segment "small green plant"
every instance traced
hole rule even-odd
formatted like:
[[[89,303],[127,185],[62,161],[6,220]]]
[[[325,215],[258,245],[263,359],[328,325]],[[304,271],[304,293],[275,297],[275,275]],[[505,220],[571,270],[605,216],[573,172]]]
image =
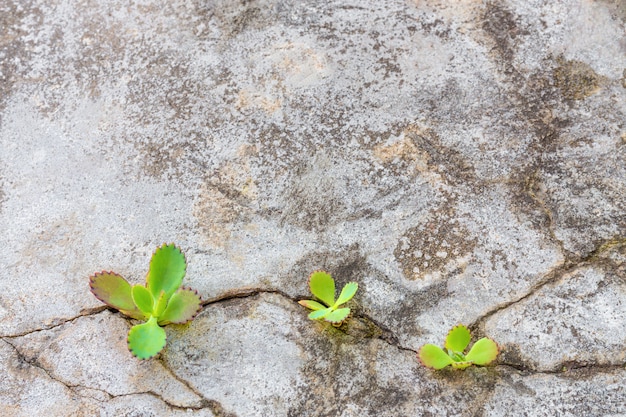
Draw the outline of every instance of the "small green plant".
[[[121,275],[113,272],[104,272],[97,273],[90,277],[90,287],[93,294],[100,300],[109,306],[132,318],[147,321],[132,327],[129,332],[127,341],[129,349],[133,355],[141,359],[148,359],[159,353],[164,347],[166,343],[166,332],[161,326],[172,323],[183,324],[193,319],[201,307],[201,299],[196,291],[181,286],[182,280],[186,272],[186,262],[185,257],[178,247],[173,244],[168,245],[164,244],[156,250],[151,259],[145,286],[140,284],[131,286]]]
[[[309,284],[312,294],[323,303],[312,300],[302,300],[298,303],[312,310],[308,317],[313,320],[323,319],[336,325],[340,325],[350,313],[350,308],[346,307],[340,308],[339,307],[352,299],[358,289],[358,284],[355,282],[349,282],[343,288],[337,300],[335,300],[335,281],[329,273],[322,271],[315,271],[310,275]]]
[[[494,341],[488,338],[483,338],[474,343],[469,352],[465,356],[463,353],[469,344],[471,339],[470,331],[464,325],[458,325],[451,329],[446,338],[445,343],[445,347],[446,351],[435,345],[429,344],[424,345],[419,351],[418,356],[421,363],[425,366],[439,370],[449,365],[456,369],[464,369],[471,365],[486,365],[493,361],[498,355],[498,346]]]

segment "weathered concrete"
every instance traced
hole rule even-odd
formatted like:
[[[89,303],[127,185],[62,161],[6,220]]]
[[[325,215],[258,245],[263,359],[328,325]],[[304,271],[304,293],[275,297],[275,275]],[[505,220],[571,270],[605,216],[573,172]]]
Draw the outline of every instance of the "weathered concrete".
[[[205,416],[625,415],[626,344],[626,8],[621,0],[387,1],[198,0],[146,1],[0,0],[0,235],[0,339],[0,415],[199,415]],[[138,362],[127,352],[125,338],[132,321],[106,309],[89,292],[88,275],[101,270],[115,270],[136,283],[144,278],[151,252],[163,242],[176,242],[188,256],[186,284],[198,290],[207,304],[190,326],[168,326],[168,345],[161,355],[148,362]],[[493,367],[431,373],[419,365],[414,354],[425,343],[441,343],[448,329],[459,322],[468,325],[477,336],[488,335],[501,345],[502,353]],[[298,300],[308,296],[307,277],[314,269],[328,269],[340,284],[359,281],[352,319],[339,329],[308,321]]]
[[[511,362],[516,366],[551,371],[567,368],[570,362],[578,366],[589,364],[618,366],[626,361],[626,353],[624,349],[626,338],[622,331],[626,317],[626,304],[624,298],[626,287],[623,278],[588,266],[563,275],[559,281],[541,288],[526,299],[497,313],[487,321],[485,331],[493,337],[497,339],[506,352],[500,360],[504,362]]]

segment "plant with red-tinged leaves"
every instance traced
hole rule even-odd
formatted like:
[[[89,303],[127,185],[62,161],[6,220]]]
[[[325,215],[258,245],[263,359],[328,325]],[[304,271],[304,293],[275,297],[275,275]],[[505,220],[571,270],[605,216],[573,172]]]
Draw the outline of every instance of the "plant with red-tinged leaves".
[[[168,245],[164,244],[156,250],[151,259],[145,285],[138,284],[131,286],[120,274],[102,271],[90,277],[91,292],[100,300],[109,306],[132,318],[147,321],[131,328],[128,335],[128,347],[132,354],[141,359],[148,359],[156,355],[166,346],[166,332],[161,326],[173,323],[182,324],[192,320],[201,308],[201,298],[195,290],[180,286],[186,271],[186,260],[180,249],[173,244]]]

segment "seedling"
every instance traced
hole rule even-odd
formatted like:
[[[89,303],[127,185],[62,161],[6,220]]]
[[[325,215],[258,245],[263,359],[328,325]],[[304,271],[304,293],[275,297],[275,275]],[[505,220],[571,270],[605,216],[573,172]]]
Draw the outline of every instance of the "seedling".
[[[129,349],[133,355],[141,359],[148,359],[159,353],[164,347],[166,343],[166,332],[161,326],[172,323],[183,324],[193,319],[201,307],[201,299],[196,291],[181,286],[182,280],[186,272],[186,262],[185,257],[178,247],[173,244],[168,245],[164,244],[156,250],[151,259],[145,286],[140,284],[131,286],[121,275],[113,272],[104,272],[97,273],[90,277],[90,285],[92,293],[100,300],[109,306],[132,318],[147,321],[132,327],[129,332],[127,341]]]
[[[355,282],[349,282],[343,288],[337,300],[335,300],[335,282],[331,275],[323,271],[316,271],[311,274],[309,281],[310,288],[313,295],[323,303],[312,300],[302,300],[298,303],[312,310],[308,317],[313,320],[323,319],[338,326],[346,319],[350,312],[350,308],[346,307],[340,308],[339,307],[352,299],[358,289],[358,284]]]
[[[422,347],[418,354],[419,359],[423,365],[438,370],[450,365],[456,369],[464,369],[471,365],[487,365],[495,359],[498,353],[498,346],[494,341],[488,338],[483,338],[474,343],[469,352],[465,356],[463,353],[469,344],[471,338],[469,330],[464,325],[458,325],[451,329],[446,338],[445,343],[445,347],[446,351],[435,345],[431,344],[427,344]]]

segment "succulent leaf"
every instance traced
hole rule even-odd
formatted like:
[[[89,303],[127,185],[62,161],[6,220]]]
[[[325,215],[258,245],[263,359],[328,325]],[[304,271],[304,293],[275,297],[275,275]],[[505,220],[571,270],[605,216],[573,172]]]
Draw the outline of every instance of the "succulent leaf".
[[[182,324],[192,320],[198,312],[201,306],[201,298],[195,291],[187,288],[182,288],[173,294],[169,301],[165,310],[158,320],[159,324],[163,325],[171,323]]]
[[[160,296],[161,291],[164,291],[168,300],[181,285],[184,276],[186,272],[186,260],[180,249],[173,244],[168,245],[164,244],[155,251],[150,262],[150,268],[147,277],[147,287],[155,300]]]
[[[298,302],[298,303],[303,306],[312,310],[321,310],[327,308],[327,307],[318,302],[317,302],[313,300],[302,300]]]
[[[452,367],[455,369],[464,369],[472,365],[472,362],[470,361],[462,361],[460,362],[454,362],[452,363]]]
[[[443,368],[454,363],[454,362],[446,352],[438,346],[431,344],[426,344],[419,350],[418,356],[422,364],[425,366],[438,370]]]
[[[90,285],[92,293],[106,304],[133,318],[148,321],[132,327],[128,334],[128,347],[132,354],[141,359],[148,359],[159,353],[166,344],[166,333],[159,324],[178,323],[184,323],[192,319],[199,310],[202,302],[197,292],[187,288],[179,288],[186,271],[186,263],[184,255],[174,244],[164,244],[155,251],[150,262],[150,269],[146,278],[146,285],[137,285],[131,286],[121,275],[111,272],[105,272],[97,273],[90,277]]]
[[[136,306],[134,310],[119,310],[120,312],[121,313],[129,317],[139,320],[144,320],[148,319],[149,315],[147,315],[137,308],[136,309]]]
[[[155,304],[154,308],[153,315],[157,317],[161,317],[165,310],[168,304],[168,300],[164,291],[161,291],[161,293],[158,299]]]
[[[451,357],[454,362],[465,362],[466,360],[465,356],[461,353],[452,351],[448,351],[448,355]]]
[[[445,348],[455,352],[463,352],[466,348],[471,340],[471,336],[469,331],[464,325],[458,325],[451,329],[446,338],[445,343]]]
[[[153,311],[154,303],[153,297],[147,288],[140,284],[138,284],[133,286],[131,291],[133,300],[136,306],[147,316],[152,315]]]
[[[166,343],[166,335],[165,330],[158,326],[156,317],[151,317],[146,323],[140,324],[132,327],[128,335],[128,347],[132,354],[140,359],[148,359],[159,353],[164,347]]]
[[[343,304],[347,302],[353,298],[358,289],[358,284],[355,282],[348,282],[343,288],[339,297],[334,305],[336,307]]]
[[[334,280],[331,275],[326,272],[322,271],[316,271],[311,274],[309,282],[310,288],[313,295],[314,295],[328,306],[332,306],[335,301],[335,284]]]
[[[350,308],[341,308],[333,311],[329,314],[324,317],[325,320],[329,322],[336,323],[341,323],[348,316],[350,312]]]
[[[466,360],[471,362],[477,365],[484,365],[488,364],[493,361],[497,357],[498,353],[498,347],[496,343],[492,340],[488,338],[483,338],[474,343],[474,344],[466,356]]]
[[[314,312],[309,313],[308,318],[314,320],[323,318],[329,314],[333,311],[331,307],[330,307],[320,310],[312,311]]]
[[[133,301],[130,284],[120,275],[113,272],[104,272],[97,273],[90,277],[90,288],[94,296],[106,304],[118,310],[122,313],[130,317],[137,319],[144,319],[147,317],[136,306]]]

